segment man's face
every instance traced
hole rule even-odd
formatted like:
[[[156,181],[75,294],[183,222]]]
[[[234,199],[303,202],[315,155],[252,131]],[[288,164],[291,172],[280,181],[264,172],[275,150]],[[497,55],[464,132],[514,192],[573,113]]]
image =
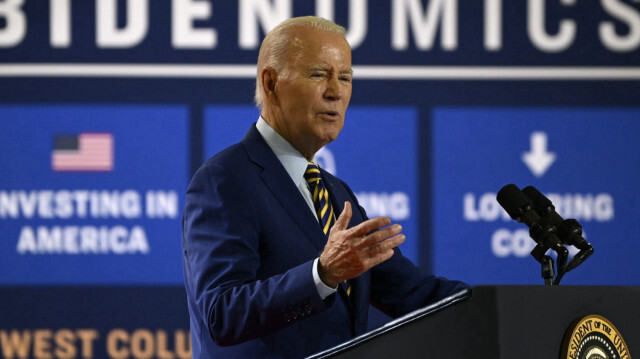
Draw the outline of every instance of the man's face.
[[[345,113],[351,97],[352,85],[351,52],[350,47],[342,35],[336,33],[320,31],[309,28],[302,27],[293,30],[292,43],[287,54],[287,67],[283,73],[278,75],[275,91],[279,102],[280,114],[274,127],[306,157],[310,158],[323,146],[336,139],[343,126]]]

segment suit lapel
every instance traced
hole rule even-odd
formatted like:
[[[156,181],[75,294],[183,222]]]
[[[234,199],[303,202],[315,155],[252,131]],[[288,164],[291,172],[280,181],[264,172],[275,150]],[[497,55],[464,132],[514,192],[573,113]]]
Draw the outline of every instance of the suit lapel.
[[[289,215],[298,225],[318,250],[319,252],[323,250],[326,243],[326,238],[319,226],[318,221],[309,209],[305,200],[299,195],[299,191],[280,162],[253,125],[248,132],[242,142],[247,150],[250,160],[262,169],[259,177]],[[332,204],[337,218],[344,208],[344,202],[349,201],[355,206],[353,199],[335,177],[328,175],[322,170],[322,178],[329,191]],[[352,298],[348,296],[344,288],[340,285],[339,294],[342,298],[352,309],[352,323],[355,329],[358,318],[360,305],[356,304],[356,308],[353,308],[353,303],[360,303],[363,295],[369,288],[362,276],[354,279]],[[359,219],[353,218],[349,226],[360,223]]]
[[[261,168],[260,178],[291,218],[303,230],[307,237],[319,251],[322,251],[326,243],[325,237],[321,230],[317,220],[309,209],[307,203],[299,193],[299,189],[295,185],[281,163],[259,133],[254,124],[248,132],[242,142],[247,150],[250,160]]]

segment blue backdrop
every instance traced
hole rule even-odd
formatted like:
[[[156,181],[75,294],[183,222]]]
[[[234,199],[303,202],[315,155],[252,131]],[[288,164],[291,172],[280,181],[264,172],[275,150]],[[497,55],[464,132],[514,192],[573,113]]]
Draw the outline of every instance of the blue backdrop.
[[[16,289],[47,291],[59,306],[73,308],[85,295],[71,289],[107,288],[114,297],[128,296],[130,288],[143,288],[183,300],[180,217],[188,179],[206,158],[242,138],[259,113],[252,105],[256,60],[260,41],[268,30],[289,16],[319,14],[345,25],[353,50],[354,90],[343,133],[317,155],[322,165],[349,183],[371,216],[387,215],[404,226],[408,239],[400,249],[423,269],[476,284],[541,284],[539,265],[528,253],[534,247],[524,225],[511,221],[495,201],[495,194],[504,184],[533,185],[549,196],[562,216],[579,220],[596,254],[562,280],[567,284],[639,285],[638,198],[640,114],[640,2],[632,0],[567,1],[545,0],[513,1],[403,0],[372,1],[214,0],[164,0],[28,1],[12,0],[0,5],[0,224],[0,287],[2,311],[16,308],[9,295]],[[27,314],[0,323],[0,345],[6,358],[22,349],[33,355],[74,349],[79,356],[89,334],[74,332],[74,346],[61,346],[55,338],[61,328],[81,328],[63,318],[43,324]],[[155,348],[151,355],[158,355],[159,330],[188,327],[183,311],[169,312],[166,324],[143,320],[112,338],[112,321],[95,322],[97,356],[111,356],[125,347],[133,357],[145,357],[145,343]],[[99,153],[113,159],[113,166],[95,171],[55,170],[52,164],[60,139],[95,133],[107,134],[113,143]],[[35,328],[50,328],[51,347],[36,346],[26,335],[36,335]],[[76,156],[92,156],[88,148],[66,149]],[[130,302],[132,311],[147,304],[138,297]]]

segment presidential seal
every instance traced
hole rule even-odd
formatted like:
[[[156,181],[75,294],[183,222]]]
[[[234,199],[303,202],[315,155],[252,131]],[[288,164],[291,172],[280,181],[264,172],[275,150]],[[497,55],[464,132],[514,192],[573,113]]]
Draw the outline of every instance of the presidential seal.
[[[631,359],[629,350],[621,334],[611,322],[602,316],[596,315],[589,315],[573,322],[568,329],[564,337],[560,359]]]

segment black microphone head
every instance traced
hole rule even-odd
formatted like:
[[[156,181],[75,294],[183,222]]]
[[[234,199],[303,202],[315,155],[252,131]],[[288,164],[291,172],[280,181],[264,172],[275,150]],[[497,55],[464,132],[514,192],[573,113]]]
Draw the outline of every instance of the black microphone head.
[[[521,223],[524,215],[524,214],[531,210],[532,206],[531,200],[514,184],[509,184],[502,187],[498,193],[496,198],[498,202],[505,210],[511,218]]]
[[[538,213],[542,215],[551,213],[555,212],[555,208],[552,202],[545,196],[533,186],[528,186],[524,188],[523,187],[522,191],[531,201],[534,207]]]
[[[561,238],[565,238],[567,243],[572,245],[582,251],[587,250],[592,246],[582,237],[583,232],[582,227],[577,220],[573,219],[567,219],[562,222],[558,227],[558,234]]]
[[[576,268],[592,255],[594,251],[593,247],[590,247],[585,250],[581,250],[580,252],[575,255],[569,264],[566,268],[566,272],[568,272]]]

